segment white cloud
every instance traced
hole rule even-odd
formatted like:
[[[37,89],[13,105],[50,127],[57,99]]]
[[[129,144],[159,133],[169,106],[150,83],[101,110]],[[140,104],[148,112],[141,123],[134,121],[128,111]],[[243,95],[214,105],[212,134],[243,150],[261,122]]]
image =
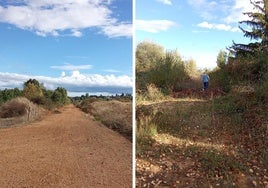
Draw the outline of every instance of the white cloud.
[[[64,32],[71,32],[71,36],[81,37],[83,29],[95,27],[105,31],[103,33],[111,37],[124,36],[128,37],[133,34],[127,30],[121,30],[117,34],[115,30],[110,36],[110,32],[106,32],[107,26],[114,27],[118,26],[127,28],[132,27],[131,24],[120,23],[117,19],[112,17],[113,13],[109,8],[111,1],[101,0],[63,0],[59,1],[53,0],[20,0],[21,5],[15,4],[10,4],[6,6],[0,6],[0,22],[8,23],[14,25],[19,28],[32,31],[41,36],[45,36],[49,35],[56,36],[63,35]]]
[[[214,24],[206,22],[202,22],[198,24],[197,25],[197,26],[202,28],[213,29],[225,31],[238,32],[240,31],[240,29],[236,27],[232,27],[231,25],[223,24]]]
[[[170,0],[157,0],[157,1],[167,5],[172,5],[172,1]]]
[[[221,0],[217,1],[205,0],[187,0],[188,4],[192,6],[197,12],[200,16],[202,18],[207,21],[217,20],[218,22],[222,22],[226,24],[238,23],[238,22],[243,20],[247,20],[248,18],[247,16],[242,13],[247,12],[251,12],[253,9],[253,7],[249,0]]]
[[[67,74],[63,71],[62,70],[61,77],[63,77]]]
[[[247,20],[248,20],[248,17],[242,13],[248,12],[252,12],[253,10],[253,5],[249,2],[251,1],[235,0],[235,2],[233,6],[231,7],[229,15],[224,18],[224,20],[225,22],[230,24],[231,23],[236,23],[240,21]]]
[[[208,23],[209,22],[201,22],[203,23],[199,23],[197,26],[204,28],[212,29],[213,27],[213,25]]]
[[[132,35],[132,24],[128,23],[120,23],[122,24],[114,25],[109,25],[105,26],[102,28],[102,32],[110,37],[131,37]]]
[[[89,75],[87,74],[83,74],[78,71],[72,71],[70,75],[62,74],[64,76],[53,78],[55,77],[39,76],[33,76],[21,74],[13,73],[6,73],[0,72],[0,89],[7,88],[21,87],[24,82],[31,78],[33,79],[37,79],[40,83],[44,83],[44,86],[48,89],[54,89],[59,86],[66,87],[68,91],[68,88],[76,88],[77,90],[81,90],[81,88],[100,87],[107,87],[130,88],[134,85],[133,84],[132,78],[126,75],[116,76],[112,74],[110,75],[105,75],[93,74]]]
[[[172,21],[168,20],[136,20],[135,26],[137,31],[138,30],[149,32],[152,33],[157,33],[161,31],[166,31],[171,28],[177,25],[176,24],[176,23]]]
[[[79,70],[84,70],[91,69],[92,67],[92,65],[87,65],[89,64],[85,65],[74,65],[66,63],[64,65],[58,66],[51,66],[49,67],[53,69],[66,70],[70,71]]]
[[[192,6],[198,13],[200,16],[201,17],[206,20],[210,20],[217,19],[217,15],[219,14],[215,14],[215,12],[218,13],[224,10],[224,6],[223,5],[220,1],[216,1],[200,0],[187,0],[188,4]]]
[[[77,37],[81,37],[83,35],[82,32],[79,31],[75,29],[72,29],[72,34],[70,35]]]

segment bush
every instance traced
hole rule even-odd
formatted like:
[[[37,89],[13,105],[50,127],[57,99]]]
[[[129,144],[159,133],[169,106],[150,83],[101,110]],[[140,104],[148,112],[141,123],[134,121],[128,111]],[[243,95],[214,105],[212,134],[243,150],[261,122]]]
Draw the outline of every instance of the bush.
[[[137,98],[136,99],[137,103],[141,103],[143,101],[157,101],[161,100],[165,98],[164,94],[153,84],[149,84],[148,86],[147,84],[147,90],[145,92],[141,92],[137,94]]]
[[[8,118],[21,116],[26,114],[26,104],[20,102],[15,100],[10,100],[12,101],[9,101],[4,104],[0,107],[0,117],[3,118]]]
[[[266,78],[266,80],[257,87],[256,92],[256,96],[257,102],[265,105],[268,105],[268,71],[265,76]]]
[[[154,67],[158,60],[165,56],[164,48],[161,46],[152,42],[148,41],[144,41],[139,44],[138,45],[136,49],[136,68],[137,72],[145,72],[150,71],[151,68]]]
[[[68,96],[67,97],[67,92],[65,88],[59,87],[55,89],[51,97],[52,101],[56,103],[56,104],[60,106],[63,105],[64,105],[70,102]]]
[[[138,122],[137,121],[136,136],[136,152],[138,155],[143,153],[143,152],[147,150],[147,146],[148,148],[152,143],[152,137],[156,135],[157,133],[157,125],[152,121],[151,117],[146,117]]]
[[[229,92],[231,89],[231,85],[230,81],[231,82],[229,73],[224,69],[218,69],[214,70],[214,71],[210,73],[210,87],[220,88],[225,92]]]
[[[15,89],[8,89],[0,90],[0,104],[3,103],[7,102],[7,101],[17,97],[20,96],[21,96],[22,92],[22,91],[17,88],[13,88]]]
[[[31,101],[36,104],[41,105],[45,105],[46,101],[46,98],[42,96],[37,96],[32,98],[31,97]]]
[[[187,76],[186,70],[185,68],[187,64],[187,70],[192,73],[195,72],[196,66],[194,61],[192,60],[186,63],[183,62],[180,56],[177,51],[178,50],[164,52],[164,48],[156,44],[148,42],[143,42],[138,45],[136,52],[136,89],[142,92],[146,91],[147,84],[153,84],[162,91],[161,92],[167,95],[171,93],[178,84],[183,82]]]
[[[167,52],[165,57],[159,60],[155,67],[151,70],[150,75],[150,82],[148,83],[152,83],[154,84],[159,88],[161,88],[163,92],[164,91],[168,92],[173,90],[174,86],[179,82],[180,84],[186,78],[186,74],[184,65],[177,51],[170,51],[172,52]]]

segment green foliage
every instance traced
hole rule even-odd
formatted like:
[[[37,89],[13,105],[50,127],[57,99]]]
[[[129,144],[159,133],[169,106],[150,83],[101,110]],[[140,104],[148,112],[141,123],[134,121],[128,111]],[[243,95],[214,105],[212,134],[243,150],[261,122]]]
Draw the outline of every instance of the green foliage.
[[[209,75],[211,79],[210,83],[210,87],[215,88],[220,88],[225,92],[229,92],[231,89],[231,79],[230,75],[226,69],[216,69],[209,73]]]
[[[268,71],[267,71],[264,76],[264,78],[263,82],[256,87],[256,101],[262,105],[264,105],[268,106]]]
[[[49,90],[45,89],[42,83],[41,84],[35,79],[30,79],[23,84],[24,87],[22,91],[17,88],[0,90],[0,104],[4,103],[12,99],[20,96],[24,96],[25,97],[34,103],[40,105],[42,105],[44,108],[51,109],[55,108],[57,106],[61,106],[66,104],[69,102],[69,98],[68,98],[66,89],[59,87],[54,91]]]
[[[172,91],[177,83],[181,83],[186,77],[186,75],[184,65],[177,51],[169,51],[171,52],[166,52],[166,53],[165,57],[159,60],[154,68],[150,71],[149,78],[150,83],[154,83],[157,87],[162,89],[162,91],[168,94],[169,91]]]
[[[258,42],[254,42],[247,44],[237,44],[233,42],[232,46],[229,50],[235,54],[237,56],[243,56],[246,54],[253,54],[260,51],[266,51],[268,46],[268,18],[267,20],[268,14],[268,1],[266,0],[260,0],[256,1],[250,1],[251,3],[254,7],[255,12],[248,12],[244,13],[246,15],[251,19],[249,20],[239,22],[240,26],[239,27],[242,31],[243,32],[245,37],[256,40]],[[246,29],[245,29],[241,26],[246,25]],[[251,27],[251,30],[249,30],[249,27]]]
[[[136,135],[136,152],[138,155],[143,153],[143,152],[147,150],[147,149],[152,143],[152,137],[157,134],[157,125],[151,121],[150,117],[147,117],[141,120],[142,121],[137,122]]]
[[[144,41],[139,44],[138,45],[136,49],[136,71],[139,72],[148,71],[153,67],[154,67],[157,62],[162,58],[165,56],[164,48],[161,46],[152,42],[146,41]]]
[[[0,104],[12,99],[22,95],[22,91],[17,88],[13,88],[15,89],[10,89],[0,90]]]
[[[67,94],[67,92],[65,88],[59,87],[57,88],[56,88],[51,97],[52,101],[60,105],[63,105],[68,103],[69,101]]]
[[[27,87],[29,84],[34,85],[37,87],[41,87],[40,83],[35,79],[31,79],[27,80],[24,84],[24,87]]]
[[[248,54],[248,55],[236,57],[237,58],[229,58],[228,63],[225,68],[225,72],[226,70],[230,76],[232,84],[236,84],[247,83],[247,84],[258,83],[262,82],[265,78],[265,75],[268,71],[268,57],[267,53],[262,52],[258,52],[253,55]]]
[[[192,77],[192,76],[196,76],[198,73],[196,62],[192,59],[191,59],[189,60],[188,60],[184,62],[185,70],[186,74]]]
[[[222,69],[225,67],[227,59],[227,52],[223,50],[220,50],[220,51],[217,57],[217,66]]]
[[[185,69],[185,65],[180,56],[176,50],[164,52],[164,48],[156,44],[149,42],[142,42],[137,46],[136,53],[136,88],[139,93],[145,93],[148,85],[152,84],[159,88],[162,93],[168,94],[181,84],[181,82],[188,76]],[[195,62],[191,61],[188,65],[189,72],[196,68]]]
[[[164,94],[153,84],[148,84],[147,86],[147,90],[144,92],[138,92],[136,96],[136,99],[137,103],[142,103],[144,101],[159,101],[165,98]]]
[[[42,88],[38,81],[35,79],[30,79],[24,83],[23,94],[23,96],[34,102],[39,102],[43,99],[40,99],[43,97],[43,93]]]

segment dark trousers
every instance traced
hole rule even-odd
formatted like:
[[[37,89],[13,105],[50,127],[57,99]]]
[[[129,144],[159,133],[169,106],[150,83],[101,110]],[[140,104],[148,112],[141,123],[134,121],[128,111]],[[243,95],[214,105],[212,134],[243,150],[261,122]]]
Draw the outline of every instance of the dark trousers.
[[[204,88],[204,90],[208,89],[209,83],[210,82],[203,82]]]

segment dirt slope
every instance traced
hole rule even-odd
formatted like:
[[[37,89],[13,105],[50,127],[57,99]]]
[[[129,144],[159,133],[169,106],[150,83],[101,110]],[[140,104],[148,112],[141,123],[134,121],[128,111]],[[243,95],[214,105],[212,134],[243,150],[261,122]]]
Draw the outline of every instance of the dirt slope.
[[[53,114],[46,116],[42,121],[33,123],[27,126],[4,129],[0,129],[0,183],[1,187],[131,187],[132,183],[132,162],[131,143],[126,139],[118,134],[94,121],[72,105],[70,105],[60,110],[62,113]]]

